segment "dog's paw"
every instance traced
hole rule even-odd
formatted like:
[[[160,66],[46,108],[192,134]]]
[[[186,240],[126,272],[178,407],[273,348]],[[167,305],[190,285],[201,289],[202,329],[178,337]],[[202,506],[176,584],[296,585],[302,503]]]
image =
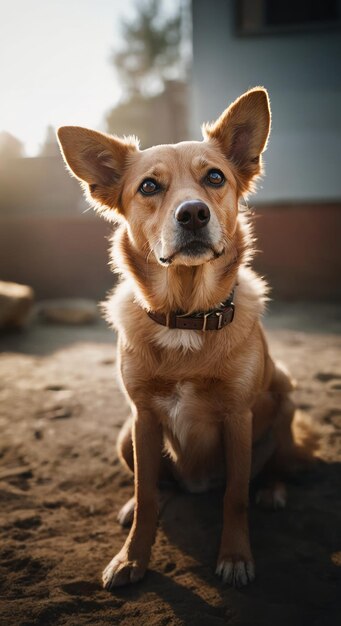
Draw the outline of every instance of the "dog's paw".
[[[125,504],[120,510],[117,516],[117,519],[120,524],[124,527],[126,527],[131,526],[134,516],[134,511],[135,499],[133,496],[132,498],[128,500]]]
[[[264,488],[259,490],[256,495],[256,503],[264,508],[269,509],[278,510],[286,508],[287,498],[287,492],[285,484],[281,483],[277,483],[270,487]]]
[[[102,576],[103,585],[104,589],[108,590],[131,583],[139,582],[143,577],[147,568],[136,560],[131,560],[123,557],[120,553],[115,556],[104,570]]]
[[[238,557],[225,558],[219,559],[216,573],[222,580],[222,582],[236,587],[242,587],[253,581],[255,577],[255,568],[253,560],[243,560]]]

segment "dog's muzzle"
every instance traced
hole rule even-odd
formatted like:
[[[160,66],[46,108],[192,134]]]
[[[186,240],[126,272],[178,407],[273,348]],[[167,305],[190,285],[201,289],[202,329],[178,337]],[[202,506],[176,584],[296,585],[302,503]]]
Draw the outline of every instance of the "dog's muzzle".
[[[206,259],[209,252],[212,258],[216,258],[222,254],[222,251],[217,251],[212,243],[208,225],[211,218],[211,213],[209,207],[202,201],[197,199],[182,202],[176,209],[173,216],[175,227],[174,248],[171,254],[166,257],[158,257],[161,263],[167,265],[171,264],[173,259],[181,255],[189,259],[199,258],[205,255]]]

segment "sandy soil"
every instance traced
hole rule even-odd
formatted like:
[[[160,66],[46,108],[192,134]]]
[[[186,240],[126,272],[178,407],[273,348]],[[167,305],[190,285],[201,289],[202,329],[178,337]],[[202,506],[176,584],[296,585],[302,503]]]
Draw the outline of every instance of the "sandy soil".
[[[225,589],[215,577],[214,568],[221,526],[222,493],[218,491],[203,495],[190,495],[175,490],[166,492],[149,572],[144,580],[135,586],[108,593],[101,589],[100,578],[102,569],[121,546],[126,534],[116,521],[117,510],[132,495],[132,481],[120,467],[115,454],[115,438],[128,409],[118,389],[115,374],[115,336],[101,324],[86,329],[36,325],[29,332],[2,336],[3,352],[0,356],[0,415],[1,425],[0,460],[0,524],[1,528],[0,571],[0,623],[5,626],[111,624],[219,626],[223,624],[245,626],[331,626],[338,623],[337,616],[341,609],[339,580],[341,568],[340,521],[340,450],[337,446],[337,433],[341,419],[340,399],[341,377],[339,324],[335,307],[313,305],[276,307],[267,324],[273,353],[288,364],[299,384],[295,396],[299,409],[323,427],[321,462],[307,473],[297,475],[290,485],[288,508],[280,512],[266,512],[251,504],[250,517],[252,543],[257,566],[257,580],[245,590]]]

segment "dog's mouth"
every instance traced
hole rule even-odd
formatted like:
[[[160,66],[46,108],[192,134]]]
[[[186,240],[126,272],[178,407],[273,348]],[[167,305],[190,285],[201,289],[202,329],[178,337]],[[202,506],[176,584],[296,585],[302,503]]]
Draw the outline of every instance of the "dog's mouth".
[[[186,257],[190,260],[191,258],[194,260],[204,256],[206,257],[208,252],[212,253],[211,254],[211,259],[215,258],[219,258],[223,253],[224,249],[219,251],[215,249],[212,245],[201,240],[193,240],[175,250],[172,254],[167,257],[159,257],[160,263],[164,265],[170,265],[176,258],[181,256]]]

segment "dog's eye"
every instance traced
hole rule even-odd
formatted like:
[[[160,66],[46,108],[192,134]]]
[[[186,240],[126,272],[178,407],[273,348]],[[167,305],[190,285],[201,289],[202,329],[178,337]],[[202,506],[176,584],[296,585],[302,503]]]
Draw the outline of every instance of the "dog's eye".
[[[209,185],[214,186],[221,186],[224,184],[225,180],[224,174],[219,170],[215,169],[211,169],[208,173],[206,177],[206,181]]]
[[[145,179],[141,184],[139,188],[139,190],[142,194],[147,195],[151,195],[157,193],[160,189],[160,187],[158,183],[157,183],[152,179]]]

